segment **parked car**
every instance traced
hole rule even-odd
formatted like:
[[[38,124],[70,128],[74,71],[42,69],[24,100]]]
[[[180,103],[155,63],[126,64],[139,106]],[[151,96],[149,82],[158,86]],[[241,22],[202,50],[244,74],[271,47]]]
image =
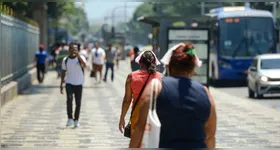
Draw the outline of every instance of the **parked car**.
[[[258,98],[262,98],[264,94],[271,94],[280,93],[280,54],[262,54],[264,55],[259,55],[255,57],[251,66],[250,67],[249,66],[247,79],[248,83],[248,93],[250,98],[254,98],[255,96]]]

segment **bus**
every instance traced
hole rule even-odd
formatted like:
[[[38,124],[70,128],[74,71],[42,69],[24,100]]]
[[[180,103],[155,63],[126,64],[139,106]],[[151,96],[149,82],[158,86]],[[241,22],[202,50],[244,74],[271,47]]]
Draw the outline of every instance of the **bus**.
[[[278,31],[275,25],[275,21],[273,15],[269,11],[259,10],[252,9],[248,7],[222,7],[213,9],[206,15],[211,17],[210,21],[209,21],[211,41],[210,42],[210,55],[209,72],[209,76],[213,83],[216,83],[216,81],[246,81],[247,74],[247,70],[256,55],[267,53],[277,53]]]

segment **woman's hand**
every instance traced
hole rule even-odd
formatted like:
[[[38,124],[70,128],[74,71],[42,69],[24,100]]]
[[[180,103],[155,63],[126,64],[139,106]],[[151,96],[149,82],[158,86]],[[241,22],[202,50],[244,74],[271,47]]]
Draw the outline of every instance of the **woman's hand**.
[[[122,134],[124,132],[125,124],[125,119],[123,118],[121,118],[119,122],[119,129]]]
[[[122,104],[122,109],[120,117],[119,125],[119,129],[121,133],[125,132],[123,131],[125,127],[125,117],[131,103],[132,99],[132,95],[131,82],[132,76],[130,73],[127,77],[125,88],[125,92]]]

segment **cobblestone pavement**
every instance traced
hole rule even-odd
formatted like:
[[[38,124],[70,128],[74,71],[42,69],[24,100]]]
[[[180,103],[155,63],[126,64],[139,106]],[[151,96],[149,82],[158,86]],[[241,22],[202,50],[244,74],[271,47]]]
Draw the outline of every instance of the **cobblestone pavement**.
[[[86,74],[86,83],[84,87],[80,124],[80,128],[65,127],[67,119],[66,112],[66,96],[59,93],[59,82],[54,72],[48,72],[45,84],[40,85],[36,84],[31,88],[15,99],[4,106],[1,111],[1,144],[7,147],[50,147],[73,148],[126,148],[128,144],[129,140],[122,135],[118,130],[118,122],[124,89],[125,78],[128,72],[128,63],[121,62],[122,69],[116,71],[116,78],[114,82],[109,81],[100,85],[95,85],[93,79],[89,79],[89,73]],[[211,87],[211,91],[215,99],[218,111],[217,147],[221,148],[240,147],[268,147],[280,148],[280,113],[274,110],[253,102],[244,100],[237,97],[231,96]]]

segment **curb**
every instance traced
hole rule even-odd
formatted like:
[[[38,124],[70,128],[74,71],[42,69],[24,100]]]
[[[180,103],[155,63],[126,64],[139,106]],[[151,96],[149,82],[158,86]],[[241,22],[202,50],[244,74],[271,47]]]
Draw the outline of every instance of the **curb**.
[[[21,77],[15,81],[13,81],[9,83],[1,88],[1,107],[3,107],[7,102],[11,101],[16,97],[23,91],[26,89],[28,89],[36,79],[36,68],[34,68],[29,71]]]

